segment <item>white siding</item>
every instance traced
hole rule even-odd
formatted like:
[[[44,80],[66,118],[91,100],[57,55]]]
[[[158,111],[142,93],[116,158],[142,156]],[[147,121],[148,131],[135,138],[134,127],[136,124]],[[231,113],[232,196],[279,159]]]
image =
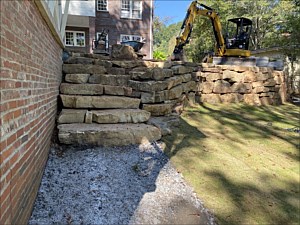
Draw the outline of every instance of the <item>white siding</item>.
[[[69,15],[86,16],[96,17],[95,16],[96,12],[95,7],[95,0],[71,0],[70,2],[69,11]],[[65,0],[62,0],[62,4],[64,5],[65,4]]]

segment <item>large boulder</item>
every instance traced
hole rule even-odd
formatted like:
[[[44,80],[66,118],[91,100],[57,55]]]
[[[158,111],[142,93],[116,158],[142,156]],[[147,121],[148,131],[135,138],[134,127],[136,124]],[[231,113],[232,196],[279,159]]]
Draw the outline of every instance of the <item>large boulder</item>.
[[[222,102],[219,94],[201,94],[200,98],[200,102],[205,102],[213,104],[217,104]]]
[[[148,80],[152,79],[153,80],[160,81],[170,77],[173,75],[173,71],[171,69],[157,68],[159,67],[149,68],[140,67],[133,69],[129,74],[131,75],[131,79],[134,80]]]
[[[144,103],[159,103],[169,99],[168,90],[164,90],[166,91],[152,92],[141,92],[141,102]]]
[[[151,117],[147,123],[155,126],[160,129],[162,136],[168,135],[172,133],[172,128],[175,127],[179,126],[179,117],[177,116],[161,116],[159,117]]]
[[[140,99],[126,97],[114,96],[87,96],[67,95],[60,95],[64,107],[69,108],[92,108],[105,109],[126,108],[139,108],[140,100]]]
[[[65,61],[63,62],[66,64],[94,64],[95,60],[95,59],[84,57],[74,57],[74,56],[69,58]]]
[[[234,83],[231,87],[231,91],[237,93],[250,93],[252,88],[252,87],[250,83]]]
[[[206,79],[206,81],[211,82],[218,80],[221,80],[222,79],[222,75],[219,73],[213,73],[210,72],[206,73],[202,73],[203,75]]]
[[[141,123],[145,122],[149,120],[151,114],[147,111],[138,109],[113,109],[115,110],[110,110],[92,111],[93,117],[93,122],[100,123],[100,124],[119,123]]]
[[[102,74],[94,74],[89,77],[89,83],[100,84],[104,85],[121,86],[127,86],[129,81],[130,77],[129,75],[119,76],[120,75]]]
[[[58,136],[60,143],[66,144],[81,145],[110,146],[122,146],[134,144],[139,144],[148,143],[159,140],[161,138],[161,134],[160,130],[156,127],[151,125],[141,124],[96,124],[63,124],[58,126],[59,131]]]
[[[257,81],[257,76],[255,72],[251,71],[245,71],[244,73],[243,71],[243,75],[244,79],[243,82],[248,83],[254,82]]]
[[[104,66],[97,65],[93,65],[87,64],[89,65],[81,64],[63,64],[63,72],[66,74],[103,74],[107,71],[106,70]]]
[[[57,119],[58,124],[73,123],[84,123],[85,115],[87,111],[87,110],[68,109],[67,109],[63,109],[59,115],[58,120]]]
[[[133,92],[132,89],[133,88],[122,86],[117,86],[105,85],[103,86],[104,90],[104,94],[107,95],[125,96],[131,96]]]
[[[112,45],[111,56],[114,59],[121,59],[130,60],[134,60],[138,58],[138,56],[135,52],[133,48],[130,46],[117,44],[113,44],[115,45]]]
[[[261,104],[260,97],[259,99],[259,94],[244,94],[244,102],[247,104],[252,105],[256,105],[260,106]]]
[[[243,101],[243,95],[238,93],[230,93],[228,94],[220,95],[221,101],[223,103],[238,103]]]
[[[103,85],[97,84],[74,84],[62,83],[60,86],[60,93],[64,94],[73,95],[102,95],[103,93]]]
[[[168,115],[172,112],[172,108],[173,104],[143,104],[143,109],[151,113],[152,116],[161,116]]]
[[[212,93],[214,86],[214,82],[204,82],[199,84],[199,89],[197,90],[204,94],[208,94]]]
[[[223,79],[229,80],[231,82],[242,82],[244,79],[244,73],[239,73],[234,71],[228,70],[224,70],[223,73]]]
[[[129,86],[136,90],[140,91],[151,92],[156,91],[160,91],[164,90],[168,88],[168,81],[145,81],[143,82],[139,81],[129,80],[128,85],[129,83]]]
[[[90,76],[90,74],[66,74],[65,79],[66,82],[79,84],[83,83],[87,83]]]
[[[221,94],[233,92],[231,90],[231,86],[229,82],[223,80],[219,80],[215,82],[214,83],[213,93]]]
[[[195,68],[194,67],[190,67],[182,65],[176,65],[172,67],[173,73],[177,75],[178,74],[182,74],[191,73],[193,72]]]

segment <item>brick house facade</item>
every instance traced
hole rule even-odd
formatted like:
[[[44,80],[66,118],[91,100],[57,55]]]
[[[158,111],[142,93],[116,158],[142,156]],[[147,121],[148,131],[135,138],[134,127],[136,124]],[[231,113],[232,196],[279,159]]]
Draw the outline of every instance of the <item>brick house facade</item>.
[[[108,31],[107,37],[109,48],[114,44],[119,44],[123,41],[128,40],[136,40],[138,41],[145,40],[145,43],[140,53],[146,54],[145,58],[151,59],[153,55],[152,25],[153,13],[153,0],[89,0],[80,4],[70,3],[74,5],[69,12],[70,15],[68,19],[66,30],[66,37],[65,41],[67,50],[77,52],[92,52],[92,41],[98,37],[98,34],[104,30]],[[75,39],[80,37],[80,32],[84,32],[84,42],[80,42]],[[80,24],[81,19],[85,19],[88,15],[88,22],[84,25]],[[77,11],[83,4],[91,6],[85,8],[86,10]]]
[[[1,69],[0,82],[0,128],[0,224],[27,224],[37,192],[48,156],[52,133],[54,129],[57,110],[57,97],[59,93],[59,87],[62,77],[62,57],[63,41],[60,35],[64,33],[64,26],[57,27],[53,24],[63,24],[61,19],[54,20],[46,1],[16,0],[9,1],[0,1],[1,34],[0,38],[1,58],[0,65]],[[58,2],[53,2],[51,9],[56,14],[55,18],[62,18],[62,10]]]

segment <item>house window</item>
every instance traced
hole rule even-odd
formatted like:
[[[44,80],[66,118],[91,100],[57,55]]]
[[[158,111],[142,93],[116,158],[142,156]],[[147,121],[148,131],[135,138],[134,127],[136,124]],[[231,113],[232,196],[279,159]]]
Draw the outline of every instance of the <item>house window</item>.
[[[65,45],[68,46],[85,47],[85,32],[75,31],[66,31],[65,40]]]
[[[142,36],[136,35],[122,35],[124,34],[120,35],[120,42],[133,41],[137,41],[141,42],[142,40]]]
[[[121,18],[142,19],[142,1],[140,0],[121,0]]]
[[[107,1],[108,0],[97,0],[97,11],[107,11],[108,9],[107,4],[108,6]]]

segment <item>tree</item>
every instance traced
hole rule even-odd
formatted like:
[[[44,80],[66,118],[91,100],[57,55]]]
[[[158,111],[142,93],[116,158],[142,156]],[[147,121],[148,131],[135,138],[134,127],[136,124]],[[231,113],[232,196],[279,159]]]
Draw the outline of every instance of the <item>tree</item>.
[[[207,0],[205,3],[219,13],[220,18],[223,29],[223,34],[225,34],[226,23],[228,19],[236,17],[245,17],[251,19],[253,22],[253,27],[252,34],[250,38],[251,46],[250,44],[250,49],[254,50],[256,49],[265,48],[278,45],[278,40],[280,40],[285,26],[291,27],[292,23],[299,25],[299,17],[293,16],[294,20],[290,14],[295,6],[295,2],[299,2],[300,0],[289,1],[281,0],[255,0],[251,1],[241,0],[230,0],[226,1],[220,0]],[[191,44],[186,49],[188,56],[195,61],[199,61],[209,51],[213,50],[213,44],[215,41],[212,31],[212,26],[208,18],[200,17],[195,21]],[[290,17],[291,24],[286,24]],[[294,28],[299,31],[299,26]]]
[[[168,17],[162,18],[157,17],[159,16],[155,16],[154,19],[153,27],[154,43],[154,51],[155,51],[159,52],[160,56],[162,54],[166,56],[170,55],[173,50],[172,48],[171,53],[170,51],[170,42],[174,42],[175,38],[176,40],[176,36],[175,34],[179,33],[181,23],[176,23],[169,25],[167,25],[169,19]],[[175,44],[174,44],[173,48],[174,48]]]
[[[289,56],[290,55],[292,54],[296,56],[296,55],[300,56],[300,0],[294,0],[293,2],[295,7],[293,7],[293,9],[289,14],[287,18],[287,22],[286,22],[284,27],[282,28],[283,32],[279,41],[285,45],[286,46],[290,46],[295,51],[288,51]]]

